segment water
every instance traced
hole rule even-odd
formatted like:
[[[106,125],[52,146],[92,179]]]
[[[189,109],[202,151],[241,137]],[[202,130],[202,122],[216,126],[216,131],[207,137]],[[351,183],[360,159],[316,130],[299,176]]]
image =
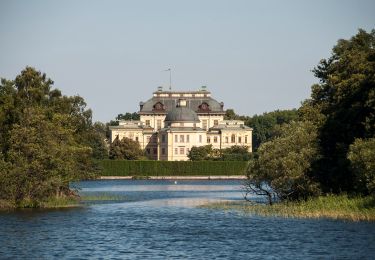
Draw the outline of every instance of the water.
[[[84,207],[59,210],[24,210],[11,213],[0,213],[0,259],[84,259],[88,258],[103,259],[258,259],[374,259],[375,251],[375,224],[366,222],[350,222],[320,219],[288,219],[272,217],[263,217],[246,215],[239,212],[204,209],[196,206],[209,202],[220,200],[242,200],[241,181],[180,181],[176,184],[172,181],[145,181],[118,180],[114,181],[92,181],[79,183],[82,193],[93,194],[100,192],[126,197],[123,201],[91,202]]]

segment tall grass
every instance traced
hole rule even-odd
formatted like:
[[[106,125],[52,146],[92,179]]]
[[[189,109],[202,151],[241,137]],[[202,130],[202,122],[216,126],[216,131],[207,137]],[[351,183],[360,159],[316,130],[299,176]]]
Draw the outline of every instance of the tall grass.
[[[277,203],[271,206],[264,204],[258,204],[246,202],[222,202],[205,205],[203,207],[212,209],[235,210],[239,210],[250,214],[254,214],[264,216],[299,217],[297,218],[323,218],[338,219],[354,221],[375,221],[375,198],[371,197],[350,197],[346,195],[329,195],[310,199],[306,201],[290,202],[285,202]]]
[[[55,208],[74,207],[78,207],[79,205],[79,199],[75,197],[52,197],[40,203],[38,207],[41,208]]]

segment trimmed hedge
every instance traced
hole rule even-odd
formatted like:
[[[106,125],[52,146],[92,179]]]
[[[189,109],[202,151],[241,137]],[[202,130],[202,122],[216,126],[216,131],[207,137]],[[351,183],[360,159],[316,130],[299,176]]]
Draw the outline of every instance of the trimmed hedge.
[[[99,163],[102,169],[101,175],[104,176],[198,176],[221,175],[227,176],[230,175],[244,175],[248,164],[246,161],[150,161],[109,160],[101,160]]]

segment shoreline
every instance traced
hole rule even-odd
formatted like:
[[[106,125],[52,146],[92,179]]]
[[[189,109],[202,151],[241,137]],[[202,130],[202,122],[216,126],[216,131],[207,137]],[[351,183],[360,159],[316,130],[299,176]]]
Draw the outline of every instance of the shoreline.
[[[223,176],[215,175],[217,176],[214,175],[210,176],[102,176],[97,179],[104,180],[125,180],[140,179],[140,178],[152,180],[245,180],[247,176],[243,175],[233,176],[229,176],[221,175]]]
[[[279,202],[272,205],[243,201],[228,201],[208,203],[199,207],[216,210],[236,210],[247,214],[265,217],[299,218],[302,219],[329,219],[349,221],[362,221],[375,222],[375,199],[369,196],[365,197],[349,197],[346,195],[328,195],[324,196],[314,197],[305,201]]]

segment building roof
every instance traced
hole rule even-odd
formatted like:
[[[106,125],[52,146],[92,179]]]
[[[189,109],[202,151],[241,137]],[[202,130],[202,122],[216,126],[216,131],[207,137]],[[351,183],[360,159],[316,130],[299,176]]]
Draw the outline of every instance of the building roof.
[[[187,107],[181,106],[173,108],[171,111],[170,110],[167,114],[165,118],[165,122],[186,122],[199,123],[200,121],[196,112],[195,112],[191,109]]]
[[[211,97],[211,92],[204,90],[205,91],[199,90],[201,91],[158,91],[153,93],[153,97],[145,102],[140,102],[140,109],[139,114],[166,114],[177,106],[178,102],[180,98],[186,99],[187,107],[199,114],[204,114],[208,113],[213,114],[225,114],[224,107],[224,103],[220,103]]]
[[[203,129],[198,127],[168,127],[160,129],[161,132],[171,131],[172,132],[205,132],[207,131]]]

